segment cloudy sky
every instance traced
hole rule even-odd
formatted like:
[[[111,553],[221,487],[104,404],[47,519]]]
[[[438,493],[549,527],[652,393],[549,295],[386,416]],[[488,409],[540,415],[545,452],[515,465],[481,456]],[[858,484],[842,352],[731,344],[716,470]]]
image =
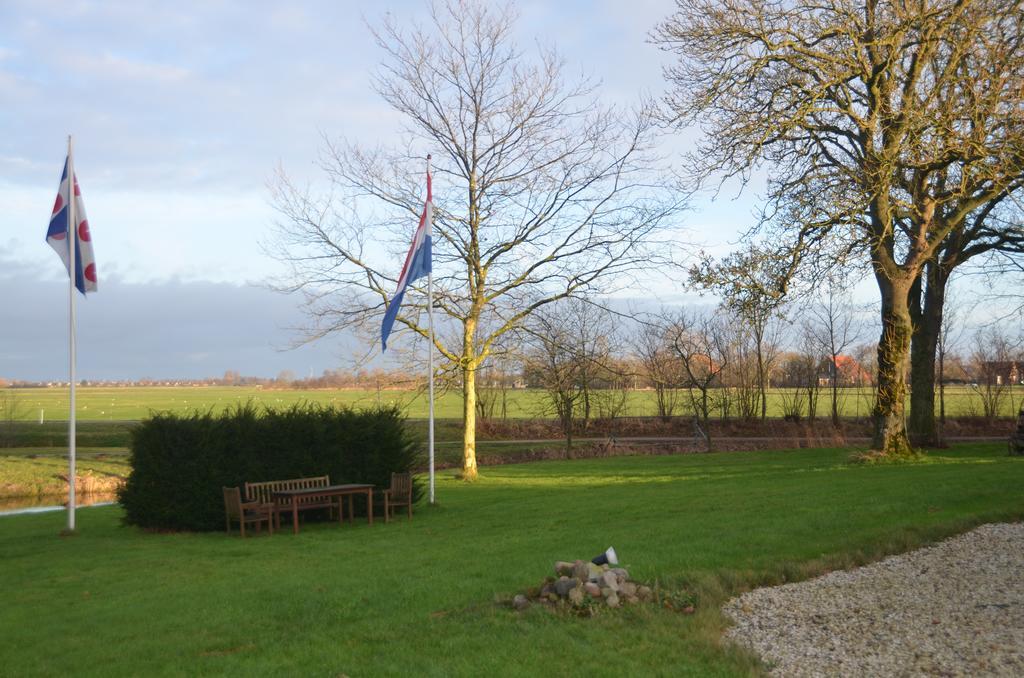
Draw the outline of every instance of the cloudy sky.
[[[395,143],[400,122],[373,91],[369,82],[382,57],[367,28],[388,12],[401,22],[421,20],[426,10],[422,0],[358,0],[310,2],[192,2],[4,0],[0,5],[0,337],[0,378],[66,379],[67,289],[63,265],[43,240],[70,133],[74,134],[76,167],[95,244],[101,291],[78,304],[80,379],[200,377],[218,375],[229,369],[268,377],[286,369],[300,375],[348,365],[359,347],[344,336],[291,350],[302,318],[298,300],[261,287],[279,268],[259,247],[273,221],[266,184],[279,164],[300,181],[314,181],[322,134],[384,145]],[[629,103],[642,93],[658,95],[663,89],[660,67],[666,57],[646,41],[646,33],[672,10],[672,0],[580,0],[520,2],[519,43],[529,50],[534,40],[556,45],[570,66],[602,81],[601,95],[608,102]],[[696,242],[723,245],[746,224],[751,197],[738,201],[703,199],[685,221]]]

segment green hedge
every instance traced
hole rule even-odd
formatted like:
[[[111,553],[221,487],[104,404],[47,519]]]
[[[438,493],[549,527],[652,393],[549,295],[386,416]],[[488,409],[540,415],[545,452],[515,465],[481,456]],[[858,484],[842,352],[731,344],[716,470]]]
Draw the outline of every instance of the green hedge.
[[[390,473],[414,470],[422,445],[408,433],[402,413],[396,406],[360,411],[309,403],[282,410],[258,409],[250,403],[219,414],[196,412],[185,415],[157,413],[133,427],[130,457],[132,472],[119,494],[128,524],[151,529],[202,531],[224,529],[222,486],[243,487],[243,483],[329,475],[332,484],[351,483],[371,483],[383,489],[390,485]],[[423,490],[418,483],[414,484],[414,500],[418,499]]]

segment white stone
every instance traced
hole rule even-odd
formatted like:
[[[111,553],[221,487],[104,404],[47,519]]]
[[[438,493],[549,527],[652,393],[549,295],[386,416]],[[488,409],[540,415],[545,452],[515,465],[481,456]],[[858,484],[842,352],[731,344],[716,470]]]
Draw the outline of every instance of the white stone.
[[[725,636],[758,652],[777,676],[860,675],[952,675],[1023,676],[1024,668],[1024,524],[990,524],[938,544],[849,571],[834,572],[810,581],[754,590],[728,602],[723,609],[736,623]]]

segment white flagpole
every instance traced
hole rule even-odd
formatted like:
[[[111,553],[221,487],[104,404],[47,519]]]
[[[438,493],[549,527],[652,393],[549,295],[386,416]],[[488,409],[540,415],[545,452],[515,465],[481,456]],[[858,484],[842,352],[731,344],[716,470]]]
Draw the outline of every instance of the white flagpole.
[[[428,274],[427,300],[429,335],[428,348],[428,369],[429,413],[428,436],[429,464],[429,502],[432,506],[435,502],[435,478],[434,445],[434,365],[433,357],[434,347],[433,306],[432,281],[432,261],[431,270]],[[428,153],[427,160],[427,173],[429,178],[431,157]],[[432,204],[431,206],[431,222],[428,226],[432,241]]]
[[[68,154],[67,158],[69,205],[67,238],[69,250],[69,339],[70,385],[69,420],[69,465],[68,482],[69,486],[67,532],[75,532],[76,491],[76,326],[75,303],[77,220],[76,208],[75,179],[72,156],[72,136],[68,136]]]

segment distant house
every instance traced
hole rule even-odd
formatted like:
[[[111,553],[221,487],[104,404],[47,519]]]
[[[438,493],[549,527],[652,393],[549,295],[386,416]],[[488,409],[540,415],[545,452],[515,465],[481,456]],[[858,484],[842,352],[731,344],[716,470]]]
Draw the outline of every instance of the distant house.
[[[984,377],[987,382],[997,385],[1019,385],[1024,384],[1024,364],[1019,361],[986,361],[981,364]]]
[[[863,386],[871,383],[871,374],[863,368],[857,360],[850,355],[835,355],[835,361],[830,356],[823,361],[819,376],[819,386],[830,387],[834,383],[839,386]]]

